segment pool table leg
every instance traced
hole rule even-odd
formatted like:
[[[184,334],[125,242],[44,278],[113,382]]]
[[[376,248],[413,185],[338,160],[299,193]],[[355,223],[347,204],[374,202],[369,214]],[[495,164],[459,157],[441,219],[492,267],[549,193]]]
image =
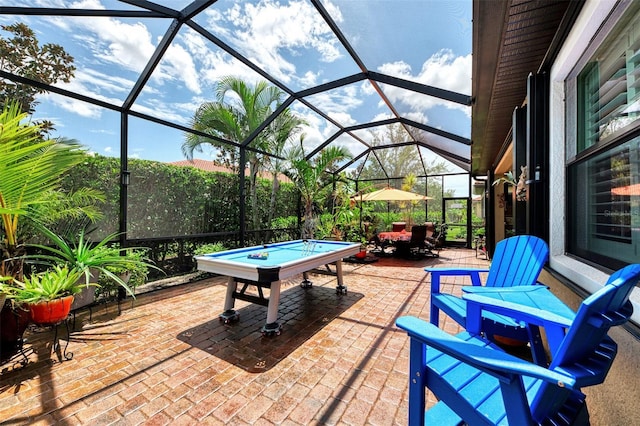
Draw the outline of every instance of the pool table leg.
[[[267,309],[267,317],[266,322],[261,331],[263,335],[280,335],[282,326],[277,321],[280,296],[281,281],[271,282],[269,298]]]
[[[228,277],[227,285],[227,289],[224,308],[224,312],[219,315],[219,319],[226,324],[239,319],[239,315],[234,308],[235,301],[234,294],[237,288],[237,281],[233,277]]]
[[[312,281],[310,281],[308,276],[308,272],[303,272],[303,280],[300,285],[303,288],[308,288],[312,287]]]
[[[341,294],[347,294],[347,287],[343,285],[342,259],[336,261],[336,269],[337,281],[338,283],[336,289],[336,293],[340,295]]]

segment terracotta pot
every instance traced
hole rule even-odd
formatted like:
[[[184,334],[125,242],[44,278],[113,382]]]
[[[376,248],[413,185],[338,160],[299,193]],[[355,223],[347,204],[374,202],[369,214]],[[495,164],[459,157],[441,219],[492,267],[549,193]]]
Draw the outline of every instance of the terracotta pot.
[[[53,325],[67,318],[71,309],[74,298],[74,295],[65,297],[46,302],[41,302],[29,305],[33,322],[39,325]]]
[[[366,257],[367,253],[366,249],[355,254],[355,257],[359,259],[364,259]]]

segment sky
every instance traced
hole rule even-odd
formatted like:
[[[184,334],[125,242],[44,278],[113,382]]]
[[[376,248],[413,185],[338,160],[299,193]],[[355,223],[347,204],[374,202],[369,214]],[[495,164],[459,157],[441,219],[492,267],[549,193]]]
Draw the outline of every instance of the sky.
[[[471,0],[333,0],[321,2],[369,70],[469,95],[471,91]],[[361,71],[308,1],[284,0],[241,1],[220,0],[195,18],[195,22],[262,68],[295,93]],[[137,18],[24,16],[0,14],[0,25],[23,21],[36,31],[40,43],[60,43],[75,59],[75,78],[69,83],[59,83],[55,85],[115,105],[122,105],[170,24],[170,20]],[[183,26],[133,105],[132,110],[188,127],[195,110],[202,102],[214,100],[215,81],[232,74],[252,83],[263,78],[187,26]],[[54,121],[57,136],[74,138],[99,155],[120,156],[120,114],[110,110],[54,94],[39,96],[35,117]],[[381,88],[403,116],[470,139],[470,108],[383,84]],[[392,113],[366,80],[312,96],[307,99],[327,112],[344,127],[390,117]],[[129,121],[129,157],[169,162],[185,159],[180,148],[184,138],[183,132],[133,117]],[[130,5],[113,0],[0,0],[0,6],[25,6],[100,9],[136,9]],[[295,101],[291,109],[310,123],[304,130],[310,151],[336,132],[336,127],[301,103]],[[359,142],[345,137],[340,141],[356,155],[365,148]],[[179,10],[190,3],[184,0],[157,0],[158,4]],[[213,153],[205,152],[195,157],[211,160]],[[361,132],[362,138],[369,139],[368,132]]]

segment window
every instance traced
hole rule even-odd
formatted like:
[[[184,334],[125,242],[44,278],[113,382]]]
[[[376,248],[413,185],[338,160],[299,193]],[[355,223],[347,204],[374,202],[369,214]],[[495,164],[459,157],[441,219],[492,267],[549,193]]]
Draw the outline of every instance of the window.
[[[572,166],[569,175],[569,221],[568,226],[570,231],[569,252],[612,269],[618,268],[628,263],[637,262],[640,250],[640,136],[630,141]]]
[[[640,55],[640,22],[632,19],[622,30],[613,33],[606,42],[600,46],[578,77],[578,152],[601,142],[613,139],[631,128],[640,126]]]
[[[567,90],[574,88],[576,95],[574,105],[567,104],[569,112],[574,108],[577,119],[576,140],[573,156],[574,160],[568,167],[567,195],[568,199],[567,221],[568,237],[567,252],[612,270],[637,261],[640,256],[640,8],[636,3],[623,16],[600,45],[591,50],[574,80],[567,80]]]

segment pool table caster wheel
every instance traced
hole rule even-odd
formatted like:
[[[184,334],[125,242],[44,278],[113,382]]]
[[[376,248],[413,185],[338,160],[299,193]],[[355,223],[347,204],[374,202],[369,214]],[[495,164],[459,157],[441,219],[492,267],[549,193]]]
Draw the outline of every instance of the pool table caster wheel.
[[[228,324],[232,322],[240,320],[239,319],[239,314],[234,310],[228,310],[219,315],[219,320],[225,324]]]
[[[341,295],[346,295],[347,293],[347,287],[342,285],[340,285],[336,287],[336,294]]]
[[[269,323],[262,327],[261,332],[263,336],[279,336],[281,333],[282,327],[279,323],[275,322],[273,323]]]
[[[305,288],[311,288],[312,286],[312,281],[308,280],[309,279],[305,279],[301,282],[300,287],[307,289]]]

